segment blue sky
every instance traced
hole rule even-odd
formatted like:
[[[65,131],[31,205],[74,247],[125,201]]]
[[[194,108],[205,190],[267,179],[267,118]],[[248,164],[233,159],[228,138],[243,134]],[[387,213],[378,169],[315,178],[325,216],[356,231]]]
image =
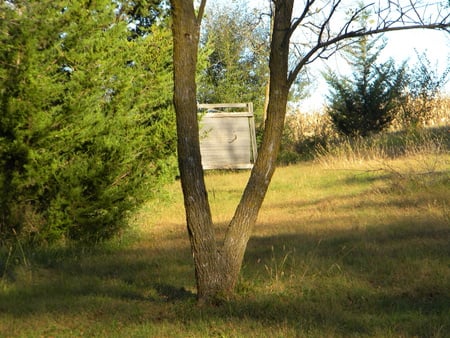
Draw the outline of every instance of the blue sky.
[[[408,65],[412,67],[417,63],[417,57],[416,50],[420,54],[425,53],[431,64],[431,69],[436,69],[441,73],[449,66],[450,56],[450,34],[442,31],[424,30],[410,30],[412,31],[391,32],[385,35],[387,42],[385,49],[381,53],[379,62],[382,62],[392,57],[398,66],[404,61],[408,61]],[[324,63],[320,61],[313,65],[312,70],[316,77],[318,85],[314,91],[314,95],[300,103],[301,109],[307,111],[315,111],[319,110],[325,102],[324,96],[328,93],[328,88],[325,82],[321,79],[320,72],[328,66],[334,70],[343,74],[349,73],[345,62],[336,57]],[[446,95],[450,95],[450,80],[443,90]]]

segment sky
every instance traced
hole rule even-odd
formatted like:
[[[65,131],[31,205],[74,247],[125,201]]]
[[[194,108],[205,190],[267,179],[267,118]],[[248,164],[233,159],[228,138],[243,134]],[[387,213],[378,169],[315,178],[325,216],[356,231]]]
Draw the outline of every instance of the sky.
[[[449,66],[450,58],[450,34],[442,31],[426,30],[410,30],[412,31],[392,32],[385,35],[387,41],[387,45],[381,53],[378,62],[382,63],[392,57],[398,66],[404,61],[408,61],[408,66],[413,67],[418,62],[416,52],[420,54],[425,53],[430,62],[431,68],[437,70],[440,74]],[[325,63],[320,61],[315,64],[312,69],[317,85],[313,92],[314,94],[299,104],[301,110],[308,112],[314,112],[322,109],[325,102],[325,97],[328,92],[328,87],[319,72],[325,70],[327,65],[335,71],[344,75],[349,73],[349,68],[343,60],[336,57],[329,60]],[[446,95],[450,95],[450,80],[442,90]]]
[[[420,54],[425,53],[431,64],[432,69],[436,69],[441,73],[449,66],[450,58],[450,34],[443,31],[427,30],[420,30],[416,29],[407,31],[391,32],[384,35],[387,41],[387,45],[381,53],[378,61],[382,62],[392,57],[398,66],[404,61],[408,61],[408,65],[413,67],[417,62],[417,57],[416,50]],[[313,81],[315,85],[311,90],[312,95],[299,103],[300,110],[304,112],[313,112],[321,110],[326,101],[325,97],[329,89],[320,72],[325,70],[327,66],[344,75],[348,74],[349,70],[344,61],[338,57],[334,57],[325,62],[319,60],[308,66],[311,72]],[[267,8],[268,4],[268,0],[248,0],[249,7],[261,8]],[[450,95],[450,80],[443,89],[444,93]],[[237,2],[240,0],[218,0],[224,3],[229,2]],[[219,1],[217,0],[210,0],[210,4]],[[303,2],[299,0],[295,3],[300,4]]]

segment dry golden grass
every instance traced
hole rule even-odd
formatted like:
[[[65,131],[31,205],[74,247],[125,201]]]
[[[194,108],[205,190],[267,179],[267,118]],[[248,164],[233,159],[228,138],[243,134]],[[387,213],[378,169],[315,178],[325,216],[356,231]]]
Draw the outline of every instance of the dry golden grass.
[[[286,118],[286,127],[290,132],[291,140],[297,142],[309,137],[323,137],[331,139],[337,136],[332,125],[331,120],[328,115],[323,112],[316,112],[309,114],[305,114],[300,111],[288,115]],[[439,97],[432,101],[425,103],[417,101],[410,101],[405,105],[404,110],[410,111],[412,115],[418,115],[419,127],[436,127],[445,126],[450,123],[450,97]],[[389,130],[391,131],[398,131],[408,127],[405,120],[404,112],[399,111]],[[420,113],[425,109],[427,113]]]
[[[417,153],[406,157],[365,161],[337,161],[309,163],[279,168],[276,172],[248,246],[236,299],[222,306],[210,308],[198,308],[195,303],[195,282],[179,181],[170,185],[160,199],[149,202],[135,217],[133,230],[122,239],[97,248],[50,249],[43,252],[25,252],[29,266],[15,266],[2,277],[0,287],[0,336],[11,337],[213,337],[292,337],[296,336],[319,337],[445,337],[450,327],[450,315],[448,287],[450,280],[450,154],[442,152],[435,154]],[[231,217],[250,173],[244,172],[210,172],[206,177],[214,220],[220,225],[226,224]]]
[[[295,163],[301,160],[310,160],[325,156],[329,158],[330,153],[334,153],[342,161],[346,155],[350,160],[364,160],[383,157],[390,157],[408,154],[414,147],[436,145],[436,135],[432,135],[434,131],[443,131],[446,127],[448,132],[448,124],[450,120],[450,97],[439,97],[434,100],[425,102],[418,100],[406,102],[401,106],[388,130],[380,134],[367,138],[350,138],[339,134],[335,129],[330,117],[325,112],[318,112],[311,114],[304,114],[297,112],[290,114],[286,117],[285,128],[282,145],[282,149],[279,159],[280,163],[287,164]],[[434,152],[434,149],[427,149],[428,152]],[[427,136],[428,140],[419,139]],[[444,138],[448,139],[448,134]]]

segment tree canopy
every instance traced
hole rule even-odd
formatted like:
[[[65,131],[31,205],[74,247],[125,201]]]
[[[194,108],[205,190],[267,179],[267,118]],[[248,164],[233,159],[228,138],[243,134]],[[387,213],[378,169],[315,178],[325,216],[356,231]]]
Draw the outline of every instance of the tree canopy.
[[[252,102],[262,110],[266,83],[268,78],[268,39],[269,41],[267,22],[258,18],[245,4],[241,3],[237,5],[224,5],[207,9],[203,21],[200,39],[200,56],[204,55],[205,63],[201,58],[199,62],[200,73],[198,79],[198,100],[203,103],[234,102]]]

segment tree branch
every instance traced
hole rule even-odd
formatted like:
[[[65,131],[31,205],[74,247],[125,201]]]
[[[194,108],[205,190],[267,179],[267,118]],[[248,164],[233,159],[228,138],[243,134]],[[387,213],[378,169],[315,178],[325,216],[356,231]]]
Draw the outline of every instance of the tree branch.
[[[315,0],[308,0],[305,5],[305,7],[300,17],[294,20],[291,26],[291,30],[290,35],[291,36],[298,26],[307,16],[312,5],[314,4]]]
[[[205,9],[207,0],[201,0],[201,2],[198,11],[197,18],[196,18],[198,26],[202,25],[201,24],[202,19],[204,14]]]
[[[331,31],[331,22],[333,18],[337,16],[338,7],[341,3],[341,0],[333,0],[328,3],[331,7],[329,11],[320,24],[310,21],[302,23],[302,27],[310,30],[312,35],[310,41],[316,36],[315,43],[309,46],[309,51],[300,57],[300,59],[288,74],[288,84],[292,85],[298,75],[305,65],[310,63],[319,58],[327,59],[343,47],[340,42],[347,39],[352,39],[364,36],[402,30],[421,29],[436,29],[449,31],[450,25],[449,17],[450,13],[443,15],[442,8],[438,10],[436,16],[427,14],[427,9],[431,8],[429,3],[422,6],[420,1],[408,0],[409,6],[401,5],[400,0],[395,1],[389,0],[384,7],[380,7],[374,11],[377,18],[375,27],[371,28],[364,27],[352,28],[358,21],[364,13],[368,13],[369,7],[375,6],[374,2],[357,9],[348,17],[334,36]],[[291,28],[290,37],[305,18],[311,18],[317,13],[311,13],[311,5],[313,1],[307,1],[304,9],[300,17],[292,23]],[[299,52],[298,44],[294,44],[297,52]],[[423,12],[421,17],[420,12]]]

